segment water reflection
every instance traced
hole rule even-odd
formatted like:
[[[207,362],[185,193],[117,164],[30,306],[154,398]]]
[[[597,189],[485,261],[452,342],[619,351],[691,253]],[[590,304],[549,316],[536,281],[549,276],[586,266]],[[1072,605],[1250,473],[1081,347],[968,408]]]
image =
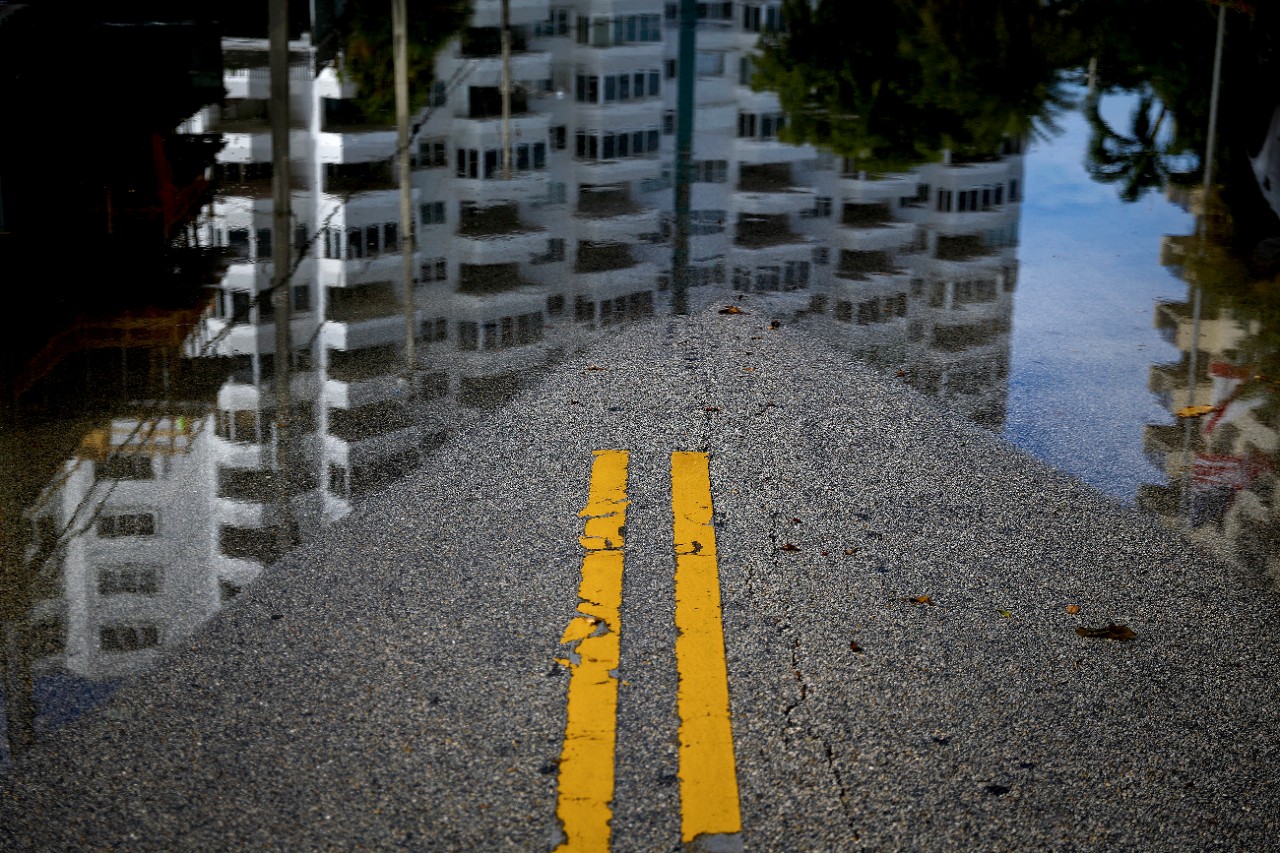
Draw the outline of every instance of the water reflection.
[[[802,313],[811,330],[982,424],[998,429],[1005,421],[1023,172],[1023,124],[952,151],[930,136],[927,158],[847,156],[779,138],[788,125],[779,95],[753,89],[755,46],[781,22],[781,3],[699,3],[694,142],[686,224],[673,194],[678,52],[674,3],[580,4],[578,12],[537,2],[511,4],[510,62],[501,59],[500,2],[481,0],[465,32],[443,45],[410,148],[414,245],[411,282],[405,282],[394,115],[368,56],[298,32],[288,51],[292,223],[283,235],[274,225],[267,41],[236,35],[222,38],[224,96],[184,116],[179,135],[200,142],[212,191],[181,222],[180,244],[202,263],[181,264],[169,282],[210,282],[206,298],[153,316],[133,313],[71,323],[15,370],[20,430],[6,433],[6,451],[27,443],[38,459],[9,473],[13,488],[3,493],[5,531],[2,614],[8,757],[105,696],[122,677],[148,666],[162,648],[180,642],[291,547],[423,464],[452,433],[507,400],[554,362],[618,327],[669,310],[674,234],[687,229],[687,285],[703,300],[738,292],[764,295],[779,312]],[[1226,332],[1230,309],[1216,307],[1199,326],[1202,398],[1222,407],[1191,436],[1196,468],[1214,488],[1191,500],[1199,528],[1268,516],[1271,467],[1257,455],[1277,443],[1247,380],[1240,332]],[[288,295],[291,353],[277,353],[272,289],[280,240],[294,250]],[[1189,433],[1153,427],[1149,446],[1173,461]],[[1176,410],[1185,364],[1152,381]],[[1187,340],[1182,307],[1160,308],[1176,340]],[[110,394],[70,416],[66,404],[89,389]],[[1181,504],[1176,488],[1150,490],[1139,501]]]
[[[1172,423],[1146,425],[1143,444],[1150,457],[1169,477],[1169,486],[1144,486],[1138,494],[1138,505],[1167,519],[1228,558],[1280,577],[1280,508],[1277,504],[1280,398],[1280,344],[1276,284],[1280,269],[1280,228],[1254,243],[1248,256],[1241,251],[1233,223],[1215,196],[1206,204],[1203,193],[1192,193],[1185,200],[1197,215],[1200,226],[1195,234],[1166,236],[1160,260],[1189,286],[1186,300],[1157,304],[1154,325],[1183,354],[1177,362],[1152,366],[1149,386],[1173,416]]]

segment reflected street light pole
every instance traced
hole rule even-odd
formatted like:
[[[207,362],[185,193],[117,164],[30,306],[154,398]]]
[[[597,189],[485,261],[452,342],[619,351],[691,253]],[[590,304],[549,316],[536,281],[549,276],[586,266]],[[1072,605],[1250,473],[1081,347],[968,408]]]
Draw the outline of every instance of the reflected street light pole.
[[[270,103],[273,173],[273,276],[271,292],[275,334],[274,379],[277,485],[277,548],[280,555],[292,547],[292,514],[290,510],[291,416],[291,252],[292,248],[289,91],[288,0],[271,0],[269,10],[270,38]]]
[[[1226,18],[1226,7],[1219,5],[1209,117],[1203,172],[1203,186],[1200,212],[1197,221],[1197,251],[1203,254],[1206,226],[1211,200],[1216,142],[1216,130]],[[1187,527],[1192,525],[1194,474],[1192,459],[1193,431],[1198,429],[1198,419],[1187,417],[1184,426],[1184,442],[1182,466],[1181,514]],[[1201,287],[1197,279],[1192,281],[1193,294],[1191,351],[1189,355],[1187,408],[1196,405],[1202,298]]]
[[[674,172],[674,233],[672,263],[673,313],[684,314],[688,311],[687,295],[689,283],[689,227],[691,192],[691,168],[696,71],[697,0],[681,0],[679,14],[679,37],[675,167]]]
[[[416,370],[414,280],[415,223],[412,201],[409,110],[407,42],[407,0],[392,0],[393,49],[397,119],[397,156],[400,196],[400,248],[402,263],[403,306],[405,325],[405,345],[406,395],[413,396]]]

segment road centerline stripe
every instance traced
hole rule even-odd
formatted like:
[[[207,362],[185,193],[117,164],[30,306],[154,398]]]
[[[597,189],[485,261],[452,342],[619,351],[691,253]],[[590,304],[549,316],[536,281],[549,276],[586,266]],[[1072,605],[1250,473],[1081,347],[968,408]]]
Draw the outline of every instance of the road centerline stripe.
[[[679,767],[682,835],[684,843],[720,850],[741,849],[741,818],[735,764],[710,480],[708,453],[675,451],[671,457],[673,535],[676,558],[675,589],[676,656],[679,681],[677,704],[679,716]]]
[[[559,795],[557,813],[563,837],[557,852],[608,851],[610,842],[616,738],[624,534],[626,521],[628,452],[618,450],[595,450],[587,505],[578,515],[586,520],[580,542],[586,552],[583,557],[578,612],[564,630],[560,642],[570,646],[568,657],[559,661],[571,668],[564,742],[558,776]]]

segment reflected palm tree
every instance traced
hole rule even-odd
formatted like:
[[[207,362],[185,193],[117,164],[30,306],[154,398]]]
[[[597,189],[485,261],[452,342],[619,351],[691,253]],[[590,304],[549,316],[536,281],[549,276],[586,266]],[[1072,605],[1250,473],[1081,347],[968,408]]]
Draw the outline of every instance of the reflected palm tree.
[[[1152,189],[1162,189],[1173,174],[1169,161],[1174,153],[1167,144],[1160,142],[1160,134],[1169,110],[1151,91],[1143,89],[1131,115],[1128,134],[1118,133],[1102,116],[1100,110],[1101,92],[1097,89],[1088,95],[1083,104],[1083,112],[1091,131],[1086,158],[1086,168],[1091,177],[1100,182],[1120,185],[1120,198],[1127,202],[1135,202]]]

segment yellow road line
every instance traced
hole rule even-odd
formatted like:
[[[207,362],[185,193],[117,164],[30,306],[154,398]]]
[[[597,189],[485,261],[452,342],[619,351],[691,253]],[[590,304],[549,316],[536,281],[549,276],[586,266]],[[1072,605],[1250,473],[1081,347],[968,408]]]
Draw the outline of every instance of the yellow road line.
[[[559,769],[559,799],[557,811],[564,837],[557,851],[578,853],[608,851],[610,842],[611,801],[613,797],[620,642],[620,614],[622,591],[624,528],[626,521],[628,452],[603,449],[594,453],[588,504],[579,516],[586,518],[581,544],[586,550],[583,560],[577,616],[567,625],[560,642],[572,645],[569,657],[560,661],[571,668],[565,737]]]
[[[736,777],[729,694],[707,453],[677,452],[671,456],[672,499],[676,561],[675,586],[675,620],[678,633],[675,647],[678,667],[679,765],[683,841],[687,843],[741,833],[740,805]]]

